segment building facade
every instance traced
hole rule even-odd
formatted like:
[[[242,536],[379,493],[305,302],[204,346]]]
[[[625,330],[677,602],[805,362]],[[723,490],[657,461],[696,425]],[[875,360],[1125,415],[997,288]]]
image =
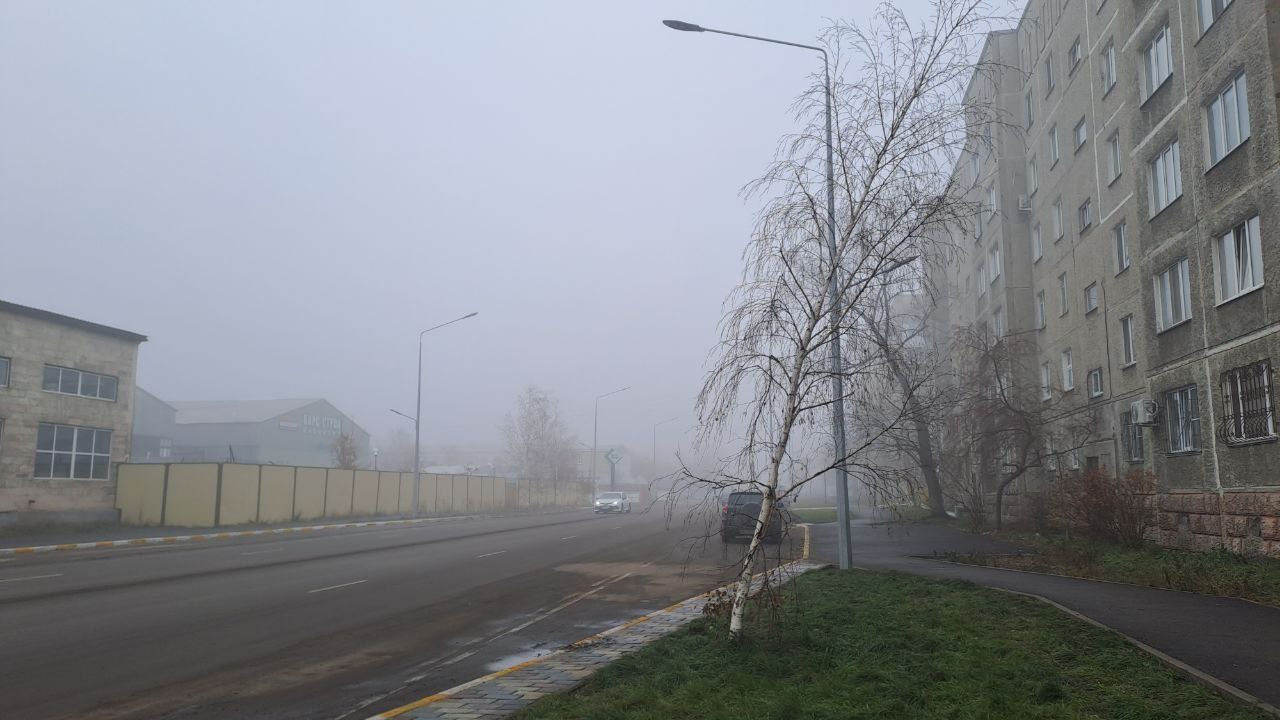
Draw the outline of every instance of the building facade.
[[[1031,0],[1014,30],[991,34],[985,53],[1002,63],[1013,57],[1018,72],[995,74],[991,94],[1011,138],[974,144],[962,163],[972,166],[972,192],[986,196],[1000,230],[984,229],[987,245],[966,238],[967,258],[946,271],[959,308],[975,307],[973,316],[951,310],[950,327],[985,323],[997,331],[1034,337],[1031,387],[1056,414],[1089,413],[1094,425],[1087,443],[1058,459],[1069,469],[1104,466],[1119,475],[1149,469],[1158,482],[1159,540],[1170,547],[1220,547],[1280,554],[1280,463],[1272,385],[1272,359],[1280,350],[1280,284],[1264,280],[1280,270],[1280,203],[1280,142],[1275,82],[1280,54],[1280,4],[1270,0]],[[991,244],[999,236],[999,277],[991,274]],[[967,273],[987,282],[966,284]]]
[[[0,301],[0,522],[36,520],[114,520],[115,465],[129,457],[138,349],[145,336],[42,310]]]
[[[230,462],[318,467],[331,467],[336,465],[335,442],[343,435],[350,436],[356,451],[355,468],[373,468],[373,460],[368,432],[324,399],[301,399],[238,401],[182,401],[166,402],[139,388],[136,406],[133,462]]]

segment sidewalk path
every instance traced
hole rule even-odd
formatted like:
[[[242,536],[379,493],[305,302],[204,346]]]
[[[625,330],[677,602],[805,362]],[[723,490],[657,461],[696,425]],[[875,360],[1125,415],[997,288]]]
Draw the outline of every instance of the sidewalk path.
[[[1274,706],[1280,707],[1280,609],[1241,600],[1154,588],[941,562],[911,556],[950,552],[1008,552],[1018,548],[1010,544],[946,527],[928,524],[873,525],[865,522],[853,524],[854,566],[900,571],[930,577],[966,580],[981,585],[1042,596],[1131,637]],[[813,559],[831,562],[836,554],[836,524],[812,525]]]

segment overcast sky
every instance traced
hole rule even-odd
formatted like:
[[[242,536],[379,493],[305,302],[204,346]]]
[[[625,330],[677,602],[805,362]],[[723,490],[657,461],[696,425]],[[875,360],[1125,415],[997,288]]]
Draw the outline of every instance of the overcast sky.
[[[795,127],[787,108],[819,61],[804,51],[665,29],[659,20],[672,16],[724,29],[811,43],[830,18],[862,19],[871,2],[316,2],[0,0],[0,222],[5,299],[147,334],[139,360],[139,385],[169,400],[326,397],[379,438],[403,422],[388,407],[412,413],[417,331],[473,310],[480,316],[425,336],[424,443],[498,446],[501,419],[523,386],[536,383],[558,397],[571,429],[590,444],[594,395],[625,385],[633,390],[602,401],[601,443],[648,449],[652,423],[677,414],[682,419],[660,429],[660,452],[667,452],[693,422],[693,403],[715,341],[722,300],[737,279],[753,212],[738,190],[766,167],[779,136]]]

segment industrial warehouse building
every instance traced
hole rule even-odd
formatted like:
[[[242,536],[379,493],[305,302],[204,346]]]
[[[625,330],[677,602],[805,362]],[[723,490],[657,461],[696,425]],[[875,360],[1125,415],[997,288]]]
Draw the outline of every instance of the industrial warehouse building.
[[[293,399],[238,401],[164,401],[139,387],[137,394],[132,457],[132,462],[229,462],[320,467],[335,465],[334,443],[343,434],[352,437],[357,453],[356,467],[372,467],[369,434],[325,399]]]

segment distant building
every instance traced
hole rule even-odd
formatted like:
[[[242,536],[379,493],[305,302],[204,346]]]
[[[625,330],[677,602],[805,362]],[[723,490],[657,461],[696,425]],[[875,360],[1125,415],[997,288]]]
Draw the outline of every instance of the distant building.
[[[129,456],[138,347],[148,338],[143,335],[0,300],[0,524],[29,514],[50,519],[114,519],[115,464]]]
[[[369,433],[323,398],[240,401],[164,401],[139,388],[136,402],[134,448],[131,458],[133,462],[233,462],[325,467],[334,466],[334,443],[341,434],[349,434],[355,441],[358,467],[372,467]]]

